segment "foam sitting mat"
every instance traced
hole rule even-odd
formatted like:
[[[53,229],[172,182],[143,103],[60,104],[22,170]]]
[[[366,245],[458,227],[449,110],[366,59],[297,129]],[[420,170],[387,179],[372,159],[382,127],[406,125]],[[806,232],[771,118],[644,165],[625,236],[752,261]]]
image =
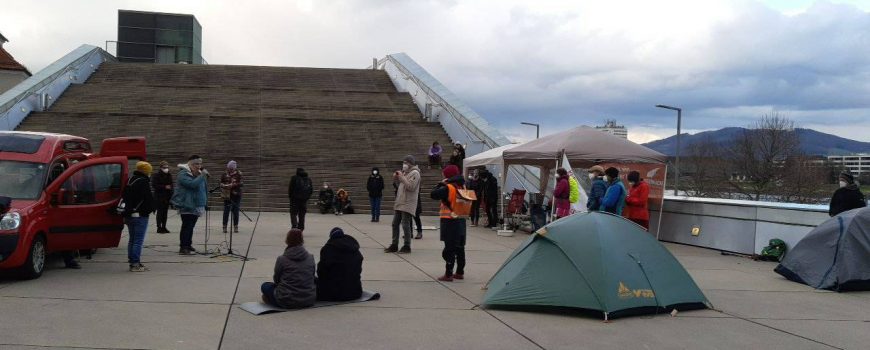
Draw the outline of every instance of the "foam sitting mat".
[[[308,308],[295,309],[287,309],[263,303],[264,302],[245,302],[238,307],[252,314],[257,316],[265,314],[293,311],[308,309]],[[380,294],[373,291],[363,290],[361,297],[357,299],[346,301],[317,301],[314,305],[309,308],[315,308],[346,304],[363,302],[380,299]]]

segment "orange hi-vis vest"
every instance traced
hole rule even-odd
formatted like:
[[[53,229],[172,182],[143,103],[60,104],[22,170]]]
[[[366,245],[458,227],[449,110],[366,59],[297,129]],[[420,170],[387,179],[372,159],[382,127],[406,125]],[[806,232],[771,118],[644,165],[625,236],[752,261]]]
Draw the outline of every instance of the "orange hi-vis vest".
[[[449,219],[457,219],[466,218],[470,216],[472,202],[476,199],[472,191],[469,195],[472,199],[460,194],[455,185],[451,184],[447,184],[448,190],[448,198],[449,206],[442,201],[440,205],[440,218]]]

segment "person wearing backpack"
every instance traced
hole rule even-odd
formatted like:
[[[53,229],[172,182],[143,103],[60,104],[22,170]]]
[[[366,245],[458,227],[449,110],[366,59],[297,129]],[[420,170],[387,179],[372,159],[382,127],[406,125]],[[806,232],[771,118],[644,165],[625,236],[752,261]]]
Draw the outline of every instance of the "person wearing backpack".
[[[627,194],[627,191],[623,183],[619,177],[619,171],[614,167],[610,167],[605,170],[605,181],[609,184],[601,204],[600,210],[621,216],[624,208]]]
[[[456,165],[449,165],[442,170],[444,180],[436,185],[430,194],[431,199],[440,200],[440,238],[444,243],[442,256],[446,263],[444,275],[438,278],[439,281],[449,282],[464,279],[466,231],[466,224],[465,219],[470,215],[473,198],[464,197],[460,191],[464,192],[470,197],[474,197],[473,192],[464,188],[464,179]]]
[[[305,223],[305,216],[307,212],[307,202],[310,198],[313,192],[313,188],[311,180],[308,176],[307,172],[302,168],[297,168],[296,175],[292,176],[288,188],[288,195],[290,204],[291,224],[292,228],[297,228],[304,231]]]
[[[148,225],[149,216],[153,211],[153,205],[154,199],[151,190],[150,176],[152,171],[151,164],[140,160],[136,165],[136,169],[127,184],[122,196],[124,205],[123,216],[128,229],[129,236],[128,243],[128,255],[129,271],[134,272],[141,272],[148,271],[148,268],[141,264],[141,253]]]
[[[649,212],[648,208],[649,188],[648,184],[640,178],[640,173],[636,171],[631,171],[627,177],[630,189],[626,201],[624,212],[625,217],[643,227],[649,232]]]

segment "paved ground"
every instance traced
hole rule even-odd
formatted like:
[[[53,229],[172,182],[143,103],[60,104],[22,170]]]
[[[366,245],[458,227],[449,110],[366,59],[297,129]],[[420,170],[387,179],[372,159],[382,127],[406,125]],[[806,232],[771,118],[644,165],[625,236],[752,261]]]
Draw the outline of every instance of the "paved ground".
[[[366,216],[309,215],[306,246],[316,257],[331,228],[338,225],[361,242],[364,256],[364,287],[382,293],[383,299],[366,303],[254,316],[237,308],[240,303],[259,300],[259,284],[271,278],[274,260],[283,250],[283,238],[289,222],[289,216],[276,213],[249,213],[255,222],[242,224],[242,233],[235,236],[234,247],[256,260],[244,262],[230,258],[189,257],[177,255],[177,235],[149,234],[143,260],[152,271],[138,274],[127,272],[125,249],[103,249],[90,260],[82,260],[84,270],[64,270],[57,258],[42,278],[31,282],[0,279],[0,349],[84,348],[163,349],[594,349],[828,349],[832,348],[867,349],[870,339],[870,293],[841,294],[817,291],[785,280],[772,272],[773,264],[722,255],[714,251],[678,245],[667,245],[693,275],[717,310],[683,312],[674,317],[666,315],[623,318],[610,323],[579,313],[536,313],[480,309],[481,287],[526,235],[504,238],[482,229],[469,230],[467,280],[442,284],[434,279],[444,271],[436,231],[426,231],[423,239],[414,242],[412,255],[383,254],[382,249],[390,241],[389,223],[372,224]],[[211,217],[212,244],[224,240],[224,234],[216,234],[220,218]],[[197,248],[202,248],[204,224],[196,236]],[[180,222],[174,217],[169,227],[176,233]],[[423,224],[434,225],[436,218],[426,218]]]

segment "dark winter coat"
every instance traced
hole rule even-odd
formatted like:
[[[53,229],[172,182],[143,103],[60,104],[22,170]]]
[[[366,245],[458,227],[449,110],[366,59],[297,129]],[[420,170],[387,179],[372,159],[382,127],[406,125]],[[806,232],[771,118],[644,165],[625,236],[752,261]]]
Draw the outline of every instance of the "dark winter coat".
[[[292,176],[288,188],[288,197],[291,202],[304,202],[309,200],[313,192],[313,186],[311,180],[308,176],[307,172],[301,168],[297,170],[296,175]]]
[[[608,187],[607,182],[601,177],[597,177],[592,180],[592,185],[589,192],[587,204],[587,209],[590,211],[599,211]]]
[[[368,179],[367,184],[367,190],[370,198],[379,198],[383,196],[384,185],[384,181],[383,177],[379,174],[375,175],[371,175]],[[378,170],[378,168],[374,168],[371,170]]]
[[[147,216],[154,211],[154,200],[150,182],[150,178],[143,173],[138,171],[134,171],[132,176],[129,180],[123,194],[123,199],[125,204],[124,217],[130,217],[134,212],[138,213],[141,217]]]
[[[498,182],[496,178],[490,173],[486,173],[485,181],[482,181],[478,184],[482,185],[483,202],[492,205],[498,203],[499,195]]]
[[[174,186],[172,175],[169,173],[163,173],[162,171],[158,171],[152,175],[151,180],[151,185],[153,189],[153,192],[158,199],[165,198],[168,202],[168,198],[171,198]],[[166,188],[167,185],[170,188]]]
[[[326,188],[328,189],[321,189],[319,192],[319,203],[324,204],[332,204],[334,199],[335,195],[334,191],[330,188]]]
[[[359,250],[359,243],[352,237],[345,234],[335,238],[330,238],[320,252],[320,259],[317,265],[317,299],[325,301],[347,301],[359,298],[362,293],[361,278],[363,257]]]
[[[459,240],[464,241],[464,237],[466,234],[465,218],[442,218],[440,220],[440,241],[446,241]],[[445,183],[439,182],[430,194],[430,198],[438,200],[443,204],[449,204],[449,189]],[[465,183],[465,179],[460,174],[447,180],[447,183],[452,184],[457,187],[463,187]]]
[[[276,286],[274,291],[275,299],[280,306],[286,308],[301,308],[310,306],[314,304],[316,300],[315,267],[314,257],[306,251],[304,247],[300,245],[299,246],[289,247],[285,248],[284,254],[277,258],[275,266],[273,279]]]
[[[833,195],[830,203],[829,214],[832,217],[837,215],[842,212],[857,208],[861,208],[866,206],[866,200],[864,195],[860,190],[857,185],[853,184],[848,185],[848,186],[837,189]]]

